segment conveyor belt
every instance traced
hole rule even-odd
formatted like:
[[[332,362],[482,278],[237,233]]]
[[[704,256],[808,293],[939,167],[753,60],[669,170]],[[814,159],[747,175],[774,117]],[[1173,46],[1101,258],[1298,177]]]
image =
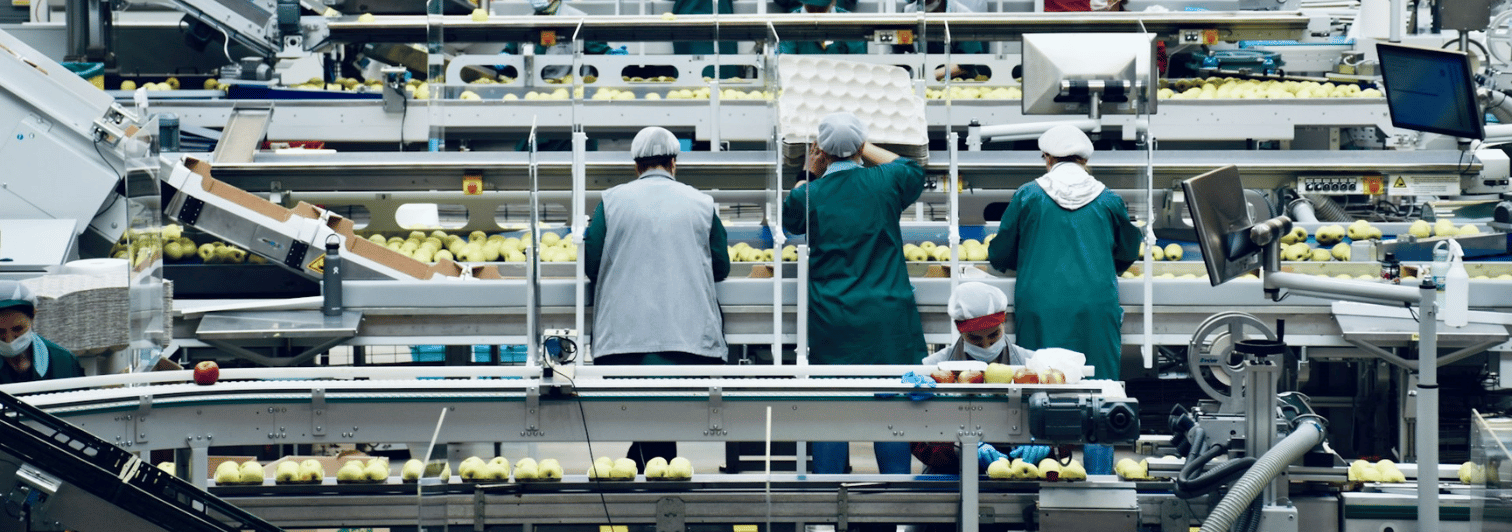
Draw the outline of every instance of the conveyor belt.
[[[1238,12],[1095,13],[995,13],[990,17],[956,14],[932,14],[926,17],[910,14],[824,14],[820,16],[788,15],[680,15],[670,21],[659,16],[620,15],[577,18],[565,17],[491,17],[487,22],[475,22],[465,16],[442,16],[447,41],[470,42],[536,41],[541,31],[554,31],[559,38],[574,35],[586,40],[619,41],[715,40],[765,41],[774,30],[781,40],[871,40],[874,30],[922,30],[924,35],[944,35],[947,25],[952,38],[961,41],[995,41],[1018,40],[1024,33],[1049,32],[1151,32],[1171,36],[1181,29],[1218,29],[1225,40],[1294,39],[1302,37],[1310,20],[1299,12]],[[427,39],[428,16],[388,16],[364,23],[349,16],[329,21],[327,42],[423,42]]]
[[[69,484],[78,487],[167,531],[278,531],[276,527],[142,461],[132,454],[6,393],[0,392],[0,450]]]

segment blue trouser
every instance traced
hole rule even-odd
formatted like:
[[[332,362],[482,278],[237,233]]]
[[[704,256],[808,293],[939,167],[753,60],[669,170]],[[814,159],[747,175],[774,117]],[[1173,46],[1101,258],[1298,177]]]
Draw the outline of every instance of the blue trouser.
[[[810,448],[813,458],[811,472],[817,474],[844,474],[849,460],[848,442],[809,442]],[[875,442],[874,446],[879,472],[883,474],[909,474],[911,470],[911,456],[908,442]]]

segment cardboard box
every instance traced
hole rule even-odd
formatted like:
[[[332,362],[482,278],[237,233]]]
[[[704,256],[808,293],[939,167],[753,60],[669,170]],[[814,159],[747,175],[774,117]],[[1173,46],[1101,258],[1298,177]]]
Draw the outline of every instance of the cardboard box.
[[[185,158],[185,164],[194,173],[202,177],[202,188],[208,192],[229,200],[237,204],[281,222],[287,221],[291,215],[289,210],[248,192],[215,179],[211,175],[211,163],[192,158]]]

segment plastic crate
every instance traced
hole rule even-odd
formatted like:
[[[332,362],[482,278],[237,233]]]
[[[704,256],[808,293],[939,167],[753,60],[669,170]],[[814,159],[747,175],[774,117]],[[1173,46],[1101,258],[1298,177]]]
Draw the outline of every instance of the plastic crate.
[[[87,80],[98,89],[104,90],[104,63],[76,62],[65,62],[61,64],[74,73]]]

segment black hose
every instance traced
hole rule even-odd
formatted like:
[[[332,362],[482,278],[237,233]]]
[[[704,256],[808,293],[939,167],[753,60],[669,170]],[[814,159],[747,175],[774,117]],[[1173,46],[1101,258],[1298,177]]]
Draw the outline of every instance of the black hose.
[[[1207,463],[1218,456],[1225,454],[1228,450],[1226,445],[1214,444],[1201,455],[1190,459],[1179,473],[1173,484],[1173,492],[1178,498],[1189,499],[1210,493],[1242,476],[1257,460],[1252,457],[1227,461],[1205,472],[1203,470]]]

